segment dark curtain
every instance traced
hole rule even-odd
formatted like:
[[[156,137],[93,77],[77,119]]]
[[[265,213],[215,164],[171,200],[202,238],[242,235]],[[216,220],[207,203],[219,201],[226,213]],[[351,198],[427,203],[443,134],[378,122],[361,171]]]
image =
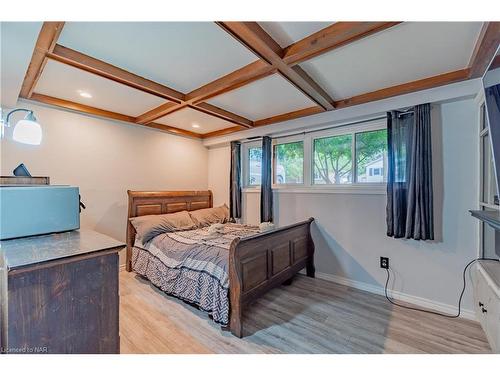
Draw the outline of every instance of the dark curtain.
[[[231,158],[230,181],[230,213],[231,219],[241,218],[241,146],[240,142],[234,141],[231,144]]]
[[[264,136],[262,142],[262,153],[261,176],[261,199],[260,208],[261,222],[273,222],[273,206],[271,165],[272,161],[272,140],[269,136]]]
[[[431,140],[430,103],[414,107],[413,111],[402,112],[394,111],[388,113],[388,170],[387,193],[387,235],[392,237],[422,240],[434,240],[433,203],[432,161]]]

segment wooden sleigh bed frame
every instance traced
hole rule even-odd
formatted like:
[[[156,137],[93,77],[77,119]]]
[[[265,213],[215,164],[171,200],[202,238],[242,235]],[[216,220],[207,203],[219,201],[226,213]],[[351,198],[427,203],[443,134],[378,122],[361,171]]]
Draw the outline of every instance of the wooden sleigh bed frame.
[[[242,315],[244,308],[271,289],[289,281],[297,273],[306,267],[307,276],[314,277],[315,271],[313,258],[314,254],[314,245],[311,237],[310,226],[314,219],[309,220],[283,227],[242,239],[236,239],[231,245],[229,252],[230,331],[234,335],[241,338],[243,333],[242,328]],[[190,211],[205,208],[211,208],[213,204],[212,191],[128,191],[129,202],[128,211],[128,218],[139,216],[172,213],[185,210]],[[127,228],[127,238],[126,271],[132,271],[131,257],[136,234],[133,226],[128,219]]]

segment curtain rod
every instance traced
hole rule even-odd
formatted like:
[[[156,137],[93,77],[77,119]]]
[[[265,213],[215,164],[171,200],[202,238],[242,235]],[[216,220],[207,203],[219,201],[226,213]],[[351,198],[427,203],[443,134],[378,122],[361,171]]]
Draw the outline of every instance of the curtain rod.
[[[280,136],[270,137],[273,139],[277,139],[289,137],[297,135],[304,134],[303,135],[327,130],[336,128],[340,128],[348,126],[351,126],[368,122],[375,121],[388,118],[385,114],[384,116],[362,120],[339,125],[332,126],[306,131],[306,130],[294,133],[284,135]],[[261,140],[264,136],[259,136],[255,137],[251,137],[239,142],[242,143],[247,143],[256,141]]]

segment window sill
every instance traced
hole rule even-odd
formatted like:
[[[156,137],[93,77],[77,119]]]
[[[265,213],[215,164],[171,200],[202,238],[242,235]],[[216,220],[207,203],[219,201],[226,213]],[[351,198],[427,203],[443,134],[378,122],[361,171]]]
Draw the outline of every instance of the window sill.
[[[283,194],[348,194],[371,195],[386,195],[386,183],[381,184],[357,184],[342,186],[330,186],[326,187],[310,186],[299,186],[295,187],[289,186],[283,187],[273,186],[272,190],[274,193]],[[253,188],[246,188],[242,189],[242,193],[260,193],[260,188]]]

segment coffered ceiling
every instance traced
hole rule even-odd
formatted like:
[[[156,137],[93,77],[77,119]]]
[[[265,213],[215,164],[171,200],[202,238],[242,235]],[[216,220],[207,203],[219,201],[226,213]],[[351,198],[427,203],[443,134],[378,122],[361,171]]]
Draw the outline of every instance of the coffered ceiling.
[[[451,83],[481,76],[500,42],[500,28],[498,22],[433,22],[178,22],[137,23],[129,22],[45,22],[42,26],[19,93],[20,97],[93,115],[105,117],[197,138],[206,138],[279,122]],[[2,44],[2,54],[12,47],[13,40],[9,40],[9,45]]]

